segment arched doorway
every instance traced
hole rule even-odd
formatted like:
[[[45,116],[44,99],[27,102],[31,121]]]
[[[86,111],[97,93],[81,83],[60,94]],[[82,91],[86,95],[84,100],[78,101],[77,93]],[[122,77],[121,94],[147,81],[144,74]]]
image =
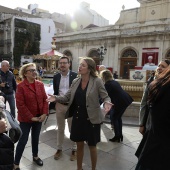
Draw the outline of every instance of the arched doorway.
[[[122,54],[121,58],[120,69],[120,77],[122,77],[122,79],[129,79],[130,71],[130,69],[134,69],[137,64],[137,56],[136,52],[132,49],[126,49]]]
[[[90,50],[90,51],[87,56],[93,58],[94,62],[95,60],[96,66],[99,65],[100,65],[100,60],[99,55],[97,51],[97,49],[94,49]]]

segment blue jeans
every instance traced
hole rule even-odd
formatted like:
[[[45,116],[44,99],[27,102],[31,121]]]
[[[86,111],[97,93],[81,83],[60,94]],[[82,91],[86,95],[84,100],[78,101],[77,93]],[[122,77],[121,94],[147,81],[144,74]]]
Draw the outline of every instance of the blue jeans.
[[[15,165],[19,165],[20,161],[21,158],[24,150],[27,143],[30,131],[31,129],[31,139],[32,149],[32,153],[33,157],[37,157],[38,155],[38,149],[39,137],[41,129],[41,127],[42,123],[40,122],[27,123],[25,122],[20,122],[20,126],[23,134],[22,135],[18,143],[16,148],[15,159],[14,163]]]
[[[10,107],[10,111],[13,117],[15,118],[15,103],[14,94],[7,94],[5,95],[6,99],[5,104],[7,100],[8,102]]]

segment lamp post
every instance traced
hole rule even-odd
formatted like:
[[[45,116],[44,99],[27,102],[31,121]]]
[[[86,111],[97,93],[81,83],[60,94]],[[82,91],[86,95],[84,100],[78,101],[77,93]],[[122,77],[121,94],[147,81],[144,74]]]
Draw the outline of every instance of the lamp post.
[[[104,56],[107,52],[107,48],[103,46],[101,46],[101,47],[97,49],[98,55],[99,53],[100,60],[100,64],[102,64],[103,59],[104,61]]]

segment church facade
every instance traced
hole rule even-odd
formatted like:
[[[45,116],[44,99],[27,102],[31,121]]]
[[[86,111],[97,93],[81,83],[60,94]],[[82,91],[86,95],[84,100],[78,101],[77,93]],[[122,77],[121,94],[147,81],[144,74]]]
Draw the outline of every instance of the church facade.
[[[69,33],[65,33],[57,35],[56,38],[57,50],[71,57],[72,61],[72,69],[77,71],[78,65],[79,57],[86,56],[92,57],[96,62],[97,65],[102,64],[113,68],[113,71],[118,71],[119,77],[123,79],[129,79],[129,69],[134,69],[136,65],[137,67],[144,66],[148,61],[148,57],[152,55],[153,61],[152,61],[156,66],[161,59],[170,58],[170,0],[138,0],[140,7],[127,10],[122,10],[119,18],[115,25],[111,25],[103,27],[93,27],[84,29],[80,31]],[[102,46],[107,49],[107,52],[104,56],[104,60],[101,60],[101,57],[96,50]]]

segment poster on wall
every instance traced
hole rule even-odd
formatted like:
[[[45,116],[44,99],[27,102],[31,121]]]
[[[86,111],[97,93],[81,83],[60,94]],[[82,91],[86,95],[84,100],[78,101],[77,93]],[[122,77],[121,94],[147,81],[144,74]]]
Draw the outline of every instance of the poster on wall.
[[[144,81],[146,81],[146,70],[138,70],[130,69],[130,80]]]
[[[158,58],[159,48],[143,48],[142,51],[142,66],[146,65],[153,66],[158,64]]]

